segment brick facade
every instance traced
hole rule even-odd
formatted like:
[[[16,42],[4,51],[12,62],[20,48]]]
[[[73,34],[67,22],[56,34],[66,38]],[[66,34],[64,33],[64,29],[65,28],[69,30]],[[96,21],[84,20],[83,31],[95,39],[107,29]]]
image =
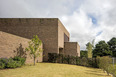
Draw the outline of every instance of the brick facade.
[[[65,42],[64,45],[64,53],[65,55],[76,56],[80,57],[80,47],[77,42]]]
[[[25,52],[25,49],[28,45],[28,41],[31,41],[29,39],[21,37],[15,35],[0,31],[0,58],[8,58],[16,56],[17,54]],[[28,58],[26,58],[26,63],[32,63],[33,61],[34,60],[30,58],[29,53],[28,51],[24,56]],[[41,52],[41,56],[36,59],[36,63],[38,60],[38,62],[42,62],[43,58],[43,56]],[[41,47],[42,49],[42,44]]]
[[[63,25],[58,18],[0,18],[0,32],[8,33],[5,35],[9,34],[17,37],[23,38],[22,41],[23,39],[30,40],[33,36],[34,35],[38,35],[38,36],[43,43],[43,49],[44,49],[43,53],[44,57],[43,55],[43,60],[46,61],[48,60],[48,53],[64,53],[64,42],[68,42],[69,41],[69,37],[70,37],[69,33]],[[12,44],[12,41],[13,40],[19,41],[18,40],[20,39],[14,38],[10,39],[8,40],[8,39],[10,36],[4,38],[8,41],[10,41],[11,41]],[[5,47],[4,46],[0,49],[0,53],[1,51],[2,53],[5,52],[4,49]],[[11,44],[9,42],[7,45],[8,48]],[[15,44],[13,45],[15,46],[19,45],[17,44],[19,43]],[[3,38],[4,34],[3,33],[3,37],[0,33],[0,37],[2,36]],[[0,41],[2,41],[5,39],[0,39]],[[2,46],[2,44],[0,44],[0,48]],[[14,49],[10,49],[8,50],[12,50]],[[10,56],[12,53],[10,54],[9,52]],[[24,42],[26,42],[25,40]],[[0,54],[1,57],[1,53]],[[2,57],[4,57],[3,55]]]

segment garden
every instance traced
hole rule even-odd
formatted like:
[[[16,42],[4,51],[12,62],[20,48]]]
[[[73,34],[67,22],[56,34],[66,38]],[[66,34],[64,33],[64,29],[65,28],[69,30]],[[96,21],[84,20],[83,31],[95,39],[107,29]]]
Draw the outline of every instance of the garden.
[[[44,51],[38,47],[41,45],[41,40],[39,40],[38,36],[34,36],[34,37],[30,42],[29,40],[29,45],[26,49],[26,51],[29,51],[30,55],[33,59],[33,64],[29,65],[25,64],[26,58],[27,57],[16,56],[9,58],[0,58],[0,77],[107,77],[112,77],[110,76],[116,77],[116,63],[114,66],[112,63],[112,57],[115,57],[115,52],[111,53],[113,51],[109,50],[111,49],[108,44],[103,41],[98,42],[94,48],[90,42],[86,44],[87,48],[87,52],[85,51],[81,51],[81,55],[80,57],[67,55],[60,54],[54,53],[48,53],[48,63],[37,63],[35,62],[36,58],[41,54],[39,52],[40,52]],[[107,43],[112,44],[111,42],[112,39]],[[114,39],[116,39],[116,38],[112,38]],[[37,50],[38,50],[40,51],[38,52]],[[114,44],[114,41],[113,42]]]

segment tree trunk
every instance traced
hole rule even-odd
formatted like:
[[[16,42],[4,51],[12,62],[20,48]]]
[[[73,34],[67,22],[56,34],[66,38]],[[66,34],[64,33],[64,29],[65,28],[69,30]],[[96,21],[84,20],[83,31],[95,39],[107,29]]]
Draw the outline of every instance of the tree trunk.
[[[35,64],[35,56],[34,58],[34,66]]]

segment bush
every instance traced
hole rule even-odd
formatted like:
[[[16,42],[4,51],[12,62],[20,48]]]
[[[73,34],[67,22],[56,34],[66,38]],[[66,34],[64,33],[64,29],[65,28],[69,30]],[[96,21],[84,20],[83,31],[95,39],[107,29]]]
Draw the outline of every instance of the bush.
[[[70,64],[71,63],[70,56],[68,55],[69,56],[65,55],[63,58],[63,63]]]
[[[81,63],[79,63],[83,66],[88,66],[88,62],[87,58],[83,57],[81,60]]]
[[[76,63],[77,65],[81,65],[81,58],[77,57],[76,58]]]
[[[16,56],[12,59],[15,61],[17,61],[17,63],[20,63],[21,65],[25,65],[24,64],[26,60],[25,58],[21,58],[21,57]]]
[[[99,65],[98,63],[99,68],[103,69],[103,71],[106,71],[109,76],[110,70],[111,72],[110,68],[112,60],[110,57],[106,56],[103,57],[99,57],[97,58],[98,60]]]
[[[5,58],[1,58],[0,61],[0,69],[7,68],[11,68],[22,67],[20,66],[24,65],[26,59],[24,58],[19,57],[15,56],[14,58],[8,58],[10,59]]]
[[[116,77],[116,68],[112,65],[111,64],[109,69],[110,71],[109,72],[115,77]]]
[[[0,69],[1,69],[5,68],[5,64],[4,63],[0,61]]]
[[[15,61],[11,58],[9,59],[8,60],[8,61],[6,65],[6,68],[16,68],[17,66],[16,65],[16,61]]]
[[[8,61],[8,59],[6,58],[1,58],[0,61],[1,62],[5,64],[6,65]]]
[[[74,64],[84,66],[94,67],[98,67],[97,61],[96,58],[92,58],[82,57],[83,58],[76,56],[72,56],[60,54],[54,53],[48,53],[48,62],[57,63],[55,62],[61,63],[72,64],[76,65]]]
[[[58,54],[56,53],[48,53],[48,61],[54,63],[56,63],[57,62]]]

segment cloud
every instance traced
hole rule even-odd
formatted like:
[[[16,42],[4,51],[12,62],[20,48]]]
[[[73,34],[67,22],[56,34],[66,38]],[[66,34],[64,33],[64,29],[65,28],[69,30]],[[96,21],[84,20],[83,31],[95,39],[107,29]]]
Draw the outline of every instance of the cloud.
[[[64,25],[70,33],[71,37],[70,36],[70,41],[75,41],[79,42],[81,49],[85,49],[86,47],[85,43],[90,42],[94,39],[95,39],[95,43],[96,43],[101,40],[103,40],[107,41],[113,37],[116,37],[116,21],[115,23],[116,17],[116,9],[115,11],[116,5],[116,0],[78,0],[0,0],[0,18],[47,18],[45,17],[52,18],[59,18]]]

